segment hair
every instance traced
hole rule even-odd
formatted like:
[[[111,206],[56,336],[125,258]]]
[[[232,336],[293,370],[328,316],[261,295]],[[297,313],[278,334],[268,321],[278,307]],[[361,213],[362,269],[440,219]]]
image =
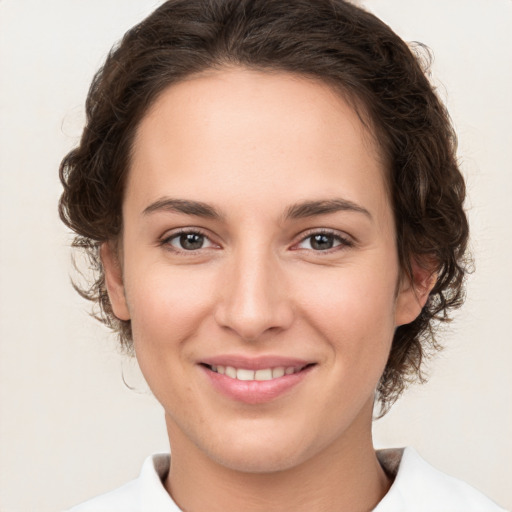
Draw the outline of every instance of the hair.
[[[460,306],[464,297],[464,282],[469,260],[466,254],[468,222],[463,208],[465,185],[456,160],[456,137],[447,112],[426,75],[430,60],[421,58],[385,24],[373,15],[344,0],[169,0],[128,32],[109,54],[104,65],[94,76],[86,102],[86,124],[78,146],[66,155],[60,166],[60,177],[64,188],[58,210],[64,223],[76,233],[73,246],[85,251],[93,270],[93,281],[82,287],[75,285],[80,294],[100,306],[95,316],[118,334],[122,347],[130,349],[132,345],[131,324],[115,317],[107,292],[100,256],[101,243],[118,240],[122,230],[122,202],[135,132],[142,118],[161,93],[171,85],[206,70],[237,66],[264,71],[286,72],[323,81],[339,91],[356,110],[372,134],[386,161],[389,188],[396,226],[396,244],[402,273],[412,279],[412,262],[427,268],[437,279],[419,316],[413,322],[396,328],[388,361],[378,386],[377,395],[383,416],[411,381],[424,381],[423,361],[440,347],[435,337],[436,327],[449,320],[451,310]]]

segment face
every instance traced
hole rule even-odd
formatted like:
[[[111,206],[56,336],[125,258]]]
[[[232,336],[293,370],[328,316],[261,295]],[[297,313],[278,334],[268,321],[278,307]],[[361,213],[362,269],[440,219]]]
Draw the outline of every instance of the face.
[[[396,326],[411,321],[418,312],[414,295],[405,285],[397,291],[399,272],[392,211],[385,183],[385,171],[373,142],[355,113],[339,95],[323,84],[284,73],[272,74],[240,69],[211,72],[170,87],[159,98],[138,127],[123,207],[123,232],[118,264],[108,245],[102,248],[108,288],[116,316],[131,321],[136,355],[149,385],[165,410],[173,454],[183,450],[237,470],[263,472],[294,467],[336,446],[355,442],[370,433],[374,391],[385,366]]]

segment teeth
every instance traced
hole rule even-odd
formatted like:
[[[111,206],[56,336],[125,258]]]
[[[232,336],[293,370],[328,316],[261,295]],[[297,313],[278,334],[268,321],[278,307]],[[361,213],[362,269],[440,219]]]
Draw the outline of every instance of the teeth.
[[[216,366],[211,366],[212,371],[225,375],[231,378],[243,381],[266,381],[282,377],[285,375],[290,375],[301,370],[303,368],[291,367],[279,367],[255,370],[243,369],[239,369],[229,366],[224,366],[218,365]]]
[[[267,380],[271,380],[273,377],[273,371],[270,369],[262,369],[255,371],[254,378],[256,380],[263,381]]]
[[[236,371],[236,377],[238,380],[242,380],[247,381],[256,379],[255,378],[255,373],[253,370],[239,369],[237,370]]]
[[[272,370],[272,377],[274,378],[278,378],[284,376],[285,372],[285,368],[283,367],[277,367]],[[293,374],[294,370],[292,367],[292,370],[291,374],[292,372]]]
[[[236,379],[237,377],[237,370],[233,367],[227,366],[225,369],[225,375],[229,376],[228,377]]]

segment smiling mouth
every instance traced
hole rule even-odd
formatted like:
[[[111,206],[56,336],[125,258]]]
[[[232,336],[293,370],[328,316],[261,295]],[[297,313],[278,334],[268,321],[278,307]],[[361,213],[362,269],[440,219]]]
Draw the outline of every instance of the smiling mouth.
[[[232,366],[212,365],[208,365],[203,363],[203,365],[211,371],[232,379],[243,381],[271,381],[288,375],[292,375],[300,372],[314,365],[314,363],[308,364],[301,366],[290,366],[286,367],[282,366],[260,369],[256,370],[240,368],[236,368]]]

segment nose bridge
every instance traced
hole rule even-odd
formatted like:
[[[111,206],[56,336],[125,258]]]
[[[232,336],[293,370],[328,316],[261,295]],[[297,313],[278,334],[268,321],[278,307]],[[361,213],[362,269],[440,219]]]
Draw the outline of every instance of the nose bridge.
[[[223,289],[222,298],[218,305],[217,320],[221,325],[234,331],[241,337],[247,340],[254,340],[270,329],[275,331],[287,327],[292,319],[292,311],[286,292],[286,288],[280,262],[271,249],[270,244],[253,240],[249,243],[241,245],[234,250],[230,259],[224,281],[221,285]]]

